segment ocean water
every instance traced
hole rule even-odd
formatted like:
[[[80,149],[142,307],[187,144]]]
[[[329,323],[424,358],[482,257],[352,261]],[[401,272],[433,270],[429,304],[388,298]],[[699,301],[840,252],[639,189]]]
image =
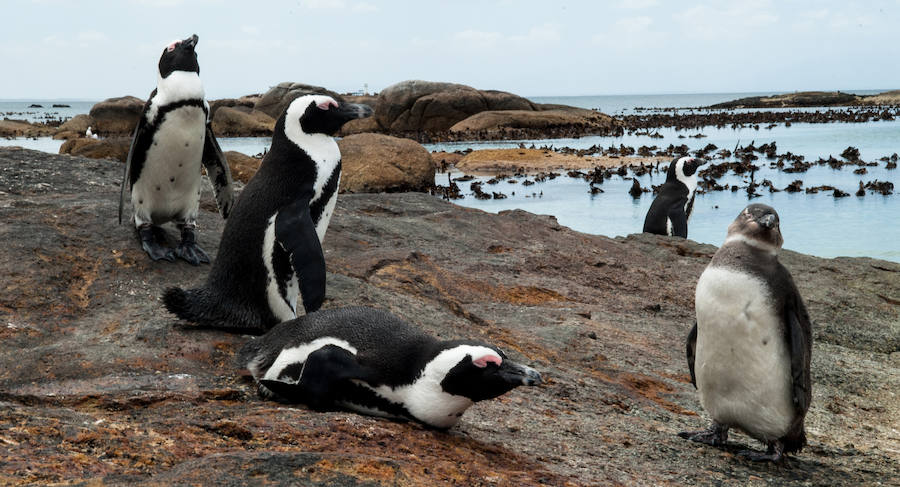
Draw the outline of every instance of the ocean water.
[[[74,100],[0,100],[0,119],[4,118],[22,120],[34,123],[38,122],[65,121],[79,114],[87,114],[96,101]],[[67,107],[53,107],[54,104],[59,105],[70,105]],[[34,104],[42,107],[30,107]]]
[[[796,179],[804,180],[804,187],[829,184],[851,194],[844,198],[835,198],[828,192],[815,194],[779,192],[770,194],[767,188],[758,188],[761,197],[749,201],[744,191],[698,194],[689,228],[689,239],[720,245],[724,239],[726,228],[743,207],[753,201],[772,205],[780,213],[786,248],[822,257],[867,256],[900,262],[900,170],[885,170],[884,163],[868,168],[868,175],[854,175],[852,165],[837,171],[827,167],[814,167],[805,173],[787,174],[768,168],[766,159],[762,158],[755,163],[763,168],[756,173],[756,180],[770,179],[776,187],[783,188]],[[698,130],[679,131],[672,128],[659,129],[660,138],[633,135],[540,140],[465,142],[427,144],[426,149],[448,151],[493,148],[516,148],[519,144],[584,149],[595,145],[658,146],[686,144],[692,151],[711,144],[731,150],[737,145],[777,143],[779,155],[788,152],[804,155],[808,161],[838,155],[849,146],[857,147],[863,160],[871,161],[900,152],[900,120],[849,124],[843,123],[778,125],[771,129],[705,127]],[[496,186],[484,185],[483,190],[502,192],[509,197],[501,200],[477,200],[472,195],[467,182],[458,183],[466,197],[453,203],[492,212],[516,208],[557,217],[560,223],[582,232],[614,236],[640,232],[653,195],[648,192],[636,200],[627,193],[632,181],[615,176],[601,185],[603,193],[591,196],[587,182],[563,176],[527,187],[503,181]],[[717,94],[586,96],[582,97],[530,97],[535,102],[564,104],[586,108],[598,108],[605,113],[618,114],[634,113],[634,107],[687,109],[765,93],[727,93]],[[0,116],[37,121],[51,117],[69,118],[79,113],[87,113],[94,102],[40,101],[8,101],[0,101]],[[223,151],[233,150],[252,155],[268,150],[270,138],[219,138]],[[63,142],[48,138],[26,139],[0,139],[0,145],[15,145],[56,153]],[[870,193],[863,197],[854,196],[860,182],[876,180],[893,182],[896,193],[888,196]],[[643,187],[662,183],[664,174],[651,174],[638,178]],[[747,185],[746,177],[728,174],[720,183]],[[448,174],[437,174],[436,183],[446,184]],[[859,90],[852,93],[871,94],[885,90]],[[70,108],[51,108],[52,103],[70,104]],[[43,109],[26,108],[33,103],[45,105]],[[688,137],[699,133],[706,137],[699,138]]]

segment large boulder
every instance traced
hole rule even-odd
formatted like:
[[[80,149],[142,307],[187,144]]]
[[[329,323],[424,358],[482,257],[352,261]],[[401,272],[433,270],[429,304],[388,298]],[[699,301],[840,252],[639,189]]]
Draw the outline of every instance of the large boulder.
[[[89,115],[85,114],[79,114],[59,126],[53,137],[55,139],[69,139],[81,137],[85,135],[87,129],[93,125],[93,121]]]
[[[526,99],[510,93],[490,90],[486,91],[478,90],[469,86],[458,84],[412,80],[398,83],[387,88],[380,93],[376,103],[375,116],[380,127],[391,132],[416,132],[420,131],[433,132],[445,131],[458,122],[483,111],[492,110],[536,110],[535,104]]]
[[[217,110],[222,107],[244,107],[248,109],[253,109],[258,101],[261,99],[261,95],[255,94],[251,95],[247,95],[236,99],[235,98],[231,98],[212,100],[208,101],[209,105],[209,118],[213,119]]]
[[[343,125],[337,135],[342,137],[355,134],[375,132],[381,132],[381,128],[378,124],[374,117],[365,117],[367,118],[355,119],[349,121]]]
[[[124,162],[127,158],[131,143],[131,138],[127,137],[113,137],[111,138],[96,139],[90,138],[78,138],[70,139],[63,143],[59,150],[59,154],[67,154],[86,157],[94,159],[112,159]]]
[[[90,116],[93,121],[93,132],[103,135],[131,135],[141,116],[144,104],[144,100],[131,96],[106,99],[94,105],[90,111]]]
[[[343,101],[343,98],[338,94],[323,87],[299,83],[287,82],[282,82],[268,90],[256,103],[254,107],[257,110],[263,112],[277,120],[292,101],[300,96],[308,94],[324,94],[332,97],[339,101]]]
[[[212,128],[215,134],[219,136],[270,136],[273,132],[275,124],[275,119],[263,112],[257,110],[253,110],[244,106],[237,106],[231,107],[226,106],[218,108],[212,120]]]
[[[340,187],[341,192],[360,193],[410,191],[422,191],[434,185],[435,169],[430,153],[415,141],[379,134],[366,133],[348,136],[338,141],[342,157],[342,173]]]

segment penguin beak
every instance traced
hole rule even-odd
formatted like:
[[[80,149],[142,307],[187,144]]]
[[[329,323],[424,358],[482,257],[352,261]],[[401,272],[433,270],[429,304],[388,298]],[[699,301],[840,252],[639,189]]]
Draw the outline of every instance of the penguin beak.
[[[367,105],[350,103],[341,103],[335,110],[335,114],[346,122],[350,120],[364,118],[371,116],[373,112],[372,108]]]
[[[193,49],[195,48],[197,44],[199,39],[197,35],[195,34],[190,37],[182,41],[182,45],[186,48]]]
[[[522,385],[531,386],[535,386],[542,383],[541,375],[535,370],[531,368],[508,360],[504,360],[498,372],[501,378],[508,383],[515,386]]]

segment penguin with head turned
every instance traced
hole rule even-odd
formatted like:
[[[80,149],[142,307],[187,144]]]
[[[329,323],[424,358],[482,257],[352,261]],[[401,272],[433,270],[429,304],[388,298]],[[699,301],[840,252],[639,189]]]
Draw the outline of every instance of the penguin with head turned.
[[[366,307],[351,307],[319,311],[278,325],[263,336],[248,342],[238,354],[239,366],[248,370],[259,384],[261,396],[291,403],[304,403],[316,410],[349,410],[365,414],[398,419],[410,419],[435,428],[446,429],[456,424],[464,412],[476,402],[495,398],[521,385],[533,386],[542,383],[540,374],[529,367],[514,362],[496,347],[478,341],[462,340],[439,341],[388,312]]]
[[[709,430],[679,433],[683,438],[712,445],[722,445],[727,441],[728,429],[734,427],[767,444],[767,453],[742,450],[741,455],[756,461],[781,461],[786,453],[799,451],[806,443],[804,420],[811,401],[811,321],[803,300],[789,272],[777,259],[783,242],[777,212],[766,204],[751,204],[744,209],[729,227],[726,239],[698,280],[695,296],[696,322],[687,339],[687,358],[692,382],[698,391],[701,404],[714,421]]]
[[[697,169],[707,162],[703,159],[687,156],[673,160],[667,171],[666,181],[660,186],[658,194],[652,203],[645,218],[643,232],[661,235],[676,236],[687,238],[688,230],[688,221],[693,210],[694,197],[697,184]]]
[[[195,49],[199,37],[194,35],[181,41],[174,41],[164,48],[158,64],[158,82],[145,105],[135,131],[126,162],[119,203],[119,222],[121,223],[126,193],[130,193],[133,209],[133,217],[143,248],[154,261],[163,259],[173,261],[177,256],[194,265],[209,262],[209,256],[196,244],[195,231],[201,188],[201,164],[205,167],[216,194],[216,200],[222,216],[227,218],[233,201],[232,182],[229,167],[211,129],[208,116],[209,110],[199,76],[199,66]],[[174,220],[181,231],[181,242],[174,250],[165,246],[165,233],[158,225]]]
[[[304,95],[293,100],[276,123],[271,146],[257,172],[241,193],[226,223],[216,259],[204,286],[194,289],[169,288],[162,298],[169,311],[181,318],[205,327],[260,335],[276,324],[318,310],[325,297],[325,263],[321,243],[335,207],[341,171],[339,147],[332,137],[348,120],[370,116],[372,109],[365,105],[341,103],[326,95]]]

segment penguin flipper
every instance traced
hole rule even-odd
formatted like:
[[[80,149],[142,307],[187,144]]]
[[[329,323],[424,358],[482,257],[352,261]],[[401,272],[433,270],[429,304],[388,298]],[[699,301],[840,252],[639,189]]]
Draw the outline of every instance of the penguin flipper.
[[[232,175],[225,156],[215,138],[210,123],[207,123],[206,129],[205,142],[203,151],[202,162],[206,169],[209,178],[213,186],[216,197],[217,206],[224,219],[227,218],[230,213],[234,201]]]
[[[792,399],[797,410],[803,413],[807,411],[811,401],[811,375],[810,371],[811,349],[811,325],[808,313],[799,296],[795,293],[794,297],[790,299],[785,307],[785,322],[787,326],[786,334],[789,340],[791,356]]]
[[[689,333],[686,342],[686,355],[692,384],[696,388],[695,365],[696,345],[698,330],[697,323],[695,319],[694,324]]]
[[[687,220],[687,215],[684,210],[687,199],[685,198],[679,200],[676,204],[672,206],[668,214],[668,217],[672,225],[672,236],[677,236],[687,238],[688,231]]]
[[[136,149],[138,139],[142,136],[143,114],[135,128],[127,157],[124,166],[123,180],[121,184],[120,195],[118,210],[118,222],[121,226],[123,210],[126,196],[126,188],[130,191],[131,183],[131,168],[135,154],[135,147]],[[145,104],[145,112],[147,107]]]
[[[306,314],[317,311],[324,301],[326,281],[326,270],[324,256],[315,225],[311,218],[308,198],[301,198],[279,210],[275,222],[275,239],[288,254],[293,269],[298,278],[301,296]]]
[[[355,355],[346,349],[333,345],[326,345],[309,354],[304,361],[300,376],[295,382],[278,380],[271,380],[263,379],[258,382],[287,402],[304,403],[316,410],[326,410],[331,407],[340,394],[342,381],[354,379],[365,380],[369,375],[368,370],[357,362]]]

